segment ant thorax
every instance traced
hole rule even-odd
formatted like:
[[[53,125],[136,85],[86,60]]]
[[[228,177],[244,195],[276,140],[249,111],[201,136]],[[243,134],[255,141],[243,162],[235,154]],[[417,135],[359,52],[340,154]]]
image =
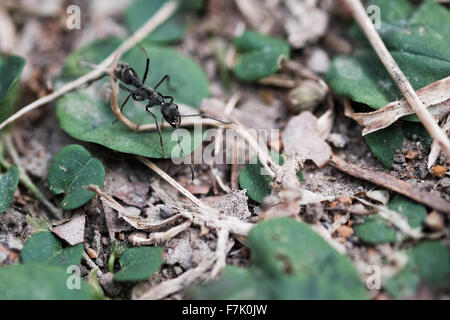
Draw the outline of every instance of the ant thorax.
[[[149,100],[148,101],[149,103],[153,105],[161,105],[164,101],[163,96],[158,92],[152,88],[146,85],[143,85],[133,90],[133,99],[139,101]]]

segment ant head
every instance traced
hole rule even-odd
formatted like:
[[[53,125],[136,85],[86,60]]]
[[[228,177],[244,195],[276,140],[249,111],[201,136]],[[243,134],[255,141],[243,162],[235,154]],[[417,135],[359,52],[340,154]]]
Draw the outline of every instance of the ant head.
[[[164,118],[172,127],[176,128],[180,125],[181,121],[181,117],[177,105],[171,102],[163,102],[161,105],[161,112]]]

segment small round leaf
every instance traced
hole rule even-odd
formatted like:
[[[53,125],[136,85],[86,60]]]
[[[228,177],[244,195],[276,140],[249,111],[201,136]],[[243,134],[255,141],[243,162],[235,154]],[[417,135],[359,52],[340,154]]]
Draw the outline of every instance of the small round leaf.
[[[114,280],[119,281],[135,281],[146,280],[151,275],[159,270],[163,262],[161,256],[163,249],[158,247],[141,247],[137,248],[129,248],[125,250],[120,259],[121,270],[114,275]]]
[[[77,208],[88,202],[96,194],[87,190],[86,187],[91,184],[100,186],[102,188],[105,176],[105,171],[101,162],[97,159],[92,157],[90,153],[83,147],[79,145],[69,145],[60,150],[54,157],[49,170],[48,183],[51,191],[56,194],[65,194],[60,206],[65,210],[69,210]]]

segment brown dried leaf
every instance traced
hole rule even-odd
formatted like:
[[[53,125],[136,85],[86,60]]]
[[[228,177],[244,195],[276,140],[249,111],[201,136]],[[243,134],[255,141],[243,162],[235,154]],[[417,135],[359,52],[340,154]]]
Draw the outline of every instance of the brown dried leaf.
[[[72,246],[84,242],[84,235],[85,225],[86,219],[85,214],[80,212],[81,213],[76,213],[70,221],[52,229],[52,232],[60,238],[64,240]]]
[[[302,158],[311,160],[319,167],[326,165],[331,156],[331,149],[327,143],[321,139],[317,129],[317,118],[310,112],[306,111],[297,116],[293,117],[288,123],[283,133],[282,138],[285,154],[289,156],[301,156]]]
[[[345,114],[356,121],[362,126],[364,127],[362,134],[365,135],[387,127],[402,117],[407,115],[414,114],[414,112],[404,98],[400,100],[395,101],[376,111],[367,113],[355,113],[347,103],[346,107]],[[425,106],[436,119],[441,119],[450,112],[450,77],[447,77],[431,84],[417,91],[417,94]]]

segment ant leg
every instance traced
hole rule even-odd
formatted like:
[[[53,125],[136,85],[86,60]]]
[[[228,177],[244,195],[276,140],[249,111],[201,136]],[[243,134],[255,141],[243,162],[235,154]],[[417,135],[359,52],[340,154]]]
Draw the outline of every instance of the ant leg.
[[[123,109],[126,104],[131,96],[132,96],[131,92],[126,98],[122,104],[121,103],[120,109],[121,113],[123,113]]]
[[[170,77],[167,73],[155,86],[154,88],[155,90],[166,80],[167,80],[168,86],[169,89],[174,91],[175,90],[177,89],[173,87],[170,82]]]
[[[119,81],[119,87],[122,89],[127,91],[131,93],[133,91],[121,83]]]
[[[166,158],[166,155],[165,150],[163,144],[162,135],[160,127],[158,121],[156,117],[156,116],[148,109],[152,107],[152,105],[147,105],[146,108],[146,112],[153,117],[154,120],[156,125],[157,131],[159,135],[160,139],[160,143],[164,158]]]
[[[207,116],[203,114],[199,113],[200,114],[183,115],[179,115],[182,117],[195,117],[197,116],[201,118],[205,118],[209,119],[225,124],[231,124],[231,122],[222,120],[215,118]]]
[[[131,92],[126,98],[122,104],[121,104],[120,108],[120,112],[123,113],[123,109],[126,104],[131,96],[132,96]],[[113,126],[118,120],[120,119],[115,119],[113,123]]]
[[[146,66],[143,78],[142,79],[142,84],[144,84],[147,78],[148,72],[149,70],[150,58],[145,48],[140,45],[138,45],[139,47],[144,53],[146,57]]]

